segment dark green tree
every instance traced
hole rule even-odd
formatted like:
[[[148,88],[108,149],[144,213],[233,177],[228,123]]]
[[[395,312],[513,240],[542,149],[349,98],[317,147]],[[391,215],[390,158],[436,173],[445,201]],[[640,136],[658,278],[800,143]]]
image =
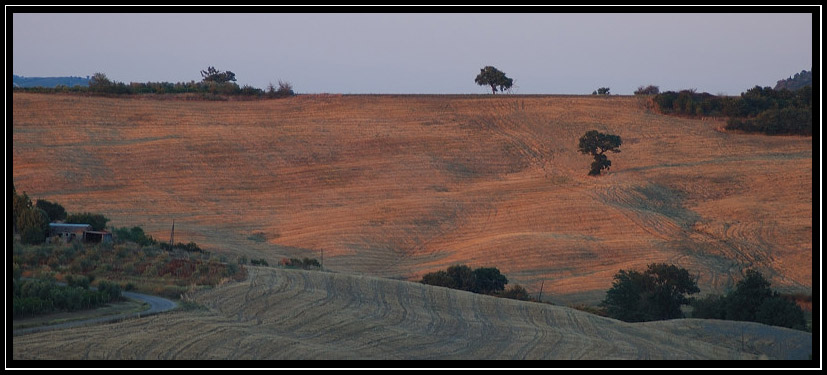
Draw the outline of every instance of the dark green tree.
[[[428,273],[423,276],[421,283],[429,285],[446,287],[451,288],[455,288],[454,281],[450,276],[448,276],[447,272],[443,270],[439,270],[439,271]]]
[[[88,224],[92,226],[93,230],[98,231],[104,230],[109,219],[101,214],[95,214],[84,212],[85,213],[73,214],[69,214],[65,221],[66,223],[79,224]]]
[[[110,89],[113,83],[104,73],[97,72],[90,78],[89,82],[89,86],[91,90],[96,91],[106,91]]]
[[[507,77],[505,73],[500,71],[492,66],[485,66],[475,78],[475,83],[481,86],[490,86],[492,90],[492,94],[496,94],[497,90],[504,91],[510,89],[513,85],[513,79]]]
[[[35,207],[29,209],[22,212],[18,219],[18,228],[21,234],[21,241],[26,244],[39,244],[44,242],[49,233],[49,218],[45,211],[42,210]]]
[[[14,231],[19,231],[20,227],[18,223],[20,222],[20,216],[32,208],[32,204],[30,199],[26,193],[18,194],[16,193],[16,189],[13,185],[13,200],[12,204],[13,212],[12,211],[13,227]]]
[[[448,276],[453,280],[454,288],[467,291],[472,291],[475,287],[475,278],[472,269],[466,265],[453,265],[448,267],[446,272]]]
[[[500,273],[499,269],[492,267],[482,267],[474,270],[473,272],[474,286],[471,290],[476,293],[491,294],[498,292],[503,291],[508,281],[506,277]]]
[[[36,207],[43,210],[48,214],[50,221],[58,221],[65,220],[67,216],[66,210],[62,205],[45,200],[39,198],[36,203]]]
[[[609,169],[611,166],[611,162],[604,153],[608,151],[615,152],[620,152],[619,148],[622,143],[621,138],[616,135],[600,133],[596,130],[591,130],[586,133],[579,139],[578,150],[584,154],[590,154],[594,157],[594,161],[591,165],[589,175],[599,175],[603,169]]]
[[[201,74],[203,78],[203,82],[209,82],[224,83],[232,81],[236,81],[235,74],[230,71],[226,71],[222,72],[211,66],[206,70],[202,70]]]
[[[696,282],[686,269],[671,265],[654,263],[649,265],[646,271],[642,272],[631,270],[621,270],[615,275],[612,288],[608,292],[602,304],[610,317],[629,322],[634,322],[671,319],[682,317],[681,305],[690,303],[687,295],[700,292]]]
[[[771,297],[766,299],[758,308],[755,315],[755,321],[764,324],[784,327],[801,330],[806,330],[806,321],[803,310],[794,302],[784,298],[776,293]]]
[[[744,278],[736,284],[736,288],[724,296],[716,295],[711,295],[706,298],[692,301],[693,310],[692,314],[693,318],[748,321],[802,330],[806,328],[806,322],[803,310],[794,302],[785,298],[771,288],[771,284],[760,272],[753,270],[747,270]]]
[[[633,93],[636,95],[655,95],[659,94],[659,87],[654,85],[649,85],[647,86],[639,86],[637,90]]]

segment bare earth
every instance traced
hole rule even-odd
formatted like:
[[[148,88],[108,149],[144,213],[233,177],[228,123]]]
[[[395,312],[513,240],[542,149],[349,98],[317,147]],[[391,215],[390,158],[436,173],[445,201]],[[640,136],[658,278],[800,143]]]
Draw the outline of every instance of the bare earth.
[[[286,271],[259,272],[249,283],[231,286],[245,292],[201,296],[212,308],[209,313],[179,312],[96,328],[105,332],[149,330],[159,335],[127,334],[129,345],[83,345],[89,357],[187,358],[199,355],[234,358],[444,358],[496,356],[500,358],[741,358],[759,355],[713,336],[692,341],[682,336],[694,322],[629,325],[558,307],[473,296],[455,297],[456,292],[404,283],[453,264],[494,267],[536,296],[543,284],[543,299],[558,304],[599,303],[619,269],[643,269],[651,262],[673,263],[697,275],[702,293],[722,293],[740,279],[745,268],[758,269],[782,292],[812,294],[812,138],[732,134],[719,131],[724,120],[675,118],[656,114],[638,97],[540,96],[368,96],[302,95],[281,100],[217,102],[13,94],[13,178],[17,191],[62,204],[70,212],[103,212],[114,226],[140,226],[154,237],[166,241],[174,218],[176,243],[193,241],[213,253],[277,262],[283,257],[318,258],[333,272],[300,277]],[[577,139],[592,128],[622,137],[621,153],[609,154],[613,169],[599,178],[586,176],[591,158],[576,151]],[[308,308],[338,304],[345,317]],[[179,325],[189,326],[197,335],[168,337]],[[246,296],[260,307],[241,305],[220,300]],[[237,339],[203,344],[194,338],[225,336]],[[154,341],[176,341],[175,345],[153,349]],[[91,333],[65,339],[87,341]],[[373,317],[363,322],[356,317],[363,312]],[[317,286],[284,286],[291,281]],[[25,338],[34,348],[38,335]],[[208,353],[207,345],[224,349]],[[352,296],[328,291],[363,293]],[[52,345],[42,336],[38,345]],[[56,348],[38,353],[63,353]]]

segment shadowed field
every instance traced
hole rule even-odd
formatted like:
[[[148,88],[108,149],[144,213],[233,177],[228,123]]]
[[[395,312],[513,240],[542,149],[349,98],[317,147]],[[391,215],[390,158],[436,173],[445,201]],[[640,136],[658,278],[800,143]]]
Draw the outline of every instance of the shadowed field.
[[[633,324],[620,322],[564,307],[505,299],[390,279],[323,272],[251,267],[249,279],[198,293],[191,298],[208,309],[191,312],[180,311],[110,324],[40,333],[14,337],[13,359],[241,359],[303,360],[372,359],[435,360],[440,359],[578,360],[791,359],[807,359],[812,351],[812,333],[754,323],[687,319]]]
[[[701,291],[721,293],[736,282],[745,268],[759,269],[780,291],[812,293],[812,138],[732,134],[718,131],[724,121],[674,118],[650,112],[641,98],[570,96],[362,96],[303,95],[280,100],[214,102],[108,98],[14,93],[13,100],[13,178],[17,191],[62,204],[70,212],[103,212],[114,226],[141,226],[155,238],[166,241],[174,218],[176,243],[193,241],[210,252],[277,262],[284,257],[324,258],[324,267],[337,272],[409,280],[456,263],[496,267],[535,296],[544,282],[543,298],[559,303],[599,303],[618,269],[644,269],[649,262],[669,262],[688,269],[698,277]],[[607,174],[597,178],[586,176],[591,158],[576,151],[577,139],[592,128],[622,136],[621,153],[608,155],[614,164]]]

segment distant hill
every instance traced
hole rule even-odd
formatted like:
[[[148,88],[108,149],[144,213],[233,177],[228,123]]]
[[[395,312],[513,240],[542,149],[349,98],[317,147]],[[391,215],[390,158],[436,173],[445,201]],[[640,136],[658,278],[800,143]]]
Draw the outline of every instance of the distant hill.
[[[70,87],[79,85],[82,86],[89,86],[89,77],[84,78],[82,77],[28,77],[13,75],[13,85],[16,87],[46,87],[53,88],[59,85],[62,85]]]
[[[777,81],[777,83],[774,89],[776,90],[785,89],[793,91],[797,90],[807,85],[812,85],[812,71],[806,71],[802,70],[801,72],[794,75],[787,79]]]

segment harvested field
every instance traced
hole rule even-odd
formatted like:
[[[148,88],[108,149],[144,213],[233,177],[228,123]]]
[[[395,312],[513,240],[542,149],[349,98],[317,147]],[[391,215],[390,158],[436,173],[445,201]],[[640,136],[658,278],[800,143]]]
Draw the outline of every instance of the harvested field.
[[[812,294],[812,138],[732,134],[719,131],[724,120],[676,118],[655,114],[638,97],[530,96],[301,95],[279,100],[207,102],[13,93],[13,178],[17,191],[64,205],[69,212],[103,212],[114,226],[140,226],[156,239],[167,240],[173,218],[178,242],[195,242],[209,252],[277,262],[282,258],[324,257],[324,267],[332,271],[415,281],[425,274],[456,263],[499,268],[509,279],[535,295],[544,282],[544,298],[559,304],[599,302],[619,269],[643,269],[650,262],[670,262],[698,274],[701,291],[720,294],[740,278],[745,268],[755,268],[767,276],[779,291]],[[592,128],[622,137],[621,153],[611,154],[612,170],[598,178],[586,176],[591,158],[576,151],[577,139]]]
[[[249,280],[242,282],[225,284],[213,290],[200,292],[191,299],[209,309],[195,312],[181,311],[104,325],[16,336],[12,347],[14,359],[265,359],[282,360],[395,359],[410,360],[453,359],[559,360],[710,359],[740,360],[761,359],[807,359],[812,351],[812,337],[810,333],[752,323],[686,319],[634,324],[620,322],[560,306],[503,299],[444,288],[382,278],[324,272],[251,267]]]

